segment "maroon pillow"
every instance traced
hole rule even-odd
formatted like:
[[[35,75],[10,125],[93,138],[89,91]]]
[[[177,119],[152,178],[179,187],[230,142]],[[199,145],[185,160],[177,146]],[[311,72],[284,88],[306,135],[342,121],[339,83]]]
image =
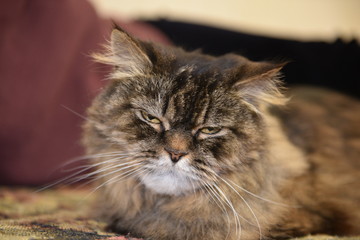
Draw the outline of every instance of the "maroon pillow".
[[[80,143],[82,119],[71,111],[84,115],[86,108],[102,86],[106,83],[103,79],[109,68],[92,62],[90,54],[101,49],[101,45],[108,38],[111,27],[110,21],[100,19],[87,1],[73,0],[50,1],[46,0],[1,0],[0,5],[0,107],[0,184],[16,184],[35,185],[44,184],[62,177],[67,173],[58,171],[62,164],[77,156],[82,155],[83,151]],[[144,39],[168,43],[170,42],[157,30],[145,24],[137,23],[120,23],[127,31]]]

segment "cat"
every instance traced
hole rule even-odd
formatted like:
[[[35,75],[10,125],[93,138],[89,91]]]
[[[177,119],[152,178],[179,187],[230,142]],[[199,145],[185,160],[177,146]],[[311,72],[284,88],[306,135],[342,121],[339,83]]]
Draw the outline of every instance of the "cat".
[[[198,51],[188,52],[178,47],[162,46],[136,39],[119,28],[112,30],[108,52],[94,55],[97,60],[114,67],[108,84],[95,100],[87,113],[83,141],[97,174],[99,195],[99,212],[108,223],[110,229],[116,232],[146,239],[162,240],[239,239],[247,240],[260,239],[284,239],[311,234],[323,233],[341,235],[360,235],[360,183],[360,102],[329,90],[304,87],[285,90],[281,80],[282,63],[254,62],[234,53],[216,57],[207,55]]]

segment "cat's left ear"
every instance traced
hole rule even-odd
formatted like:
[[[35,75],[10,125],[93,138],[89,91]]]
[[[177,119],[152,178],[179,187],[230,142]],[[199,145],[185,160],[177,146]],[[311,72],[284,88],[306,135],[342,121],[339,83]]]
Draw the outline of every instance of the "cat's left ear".
[[[97,61],[107,64],[115,66],[115,70],[112,74],[111,77],[116,79],[120,78],[137,76],[146,74],[147,71],[151,68],[152,64],[145,50],[140,41],[132,37],[124,31],[118,27],[117,27],[112,30],[110,42],[110,46],[107,46],[108,52],[104,54],[95,54],[94,57]]]
[[[264,63],[266,62],[253,63],[253,62],[244,68],[240,70],[241,74],[241,78],[234,84],[234,87],[240,96],[248,103],[252,105],[258,109],[258,106],[262,104],[279,105],[283,105],[287,102],[287,98],[282,93],[284,89],[283,83],[280,79],[281,74],[280,71],[287,63],[274,64],[276,63]]]

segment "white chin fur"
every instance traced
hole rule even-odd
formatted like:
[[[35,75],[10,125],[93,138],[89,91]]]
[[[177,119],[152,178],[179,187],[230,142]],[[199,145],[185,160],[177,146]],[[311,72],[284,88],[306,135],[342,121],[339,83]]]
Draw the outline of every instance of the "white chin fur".
[[[169,159],[165,158],[159,158],[157,166],[157,170],[151,173],[145,174],[140,176],[142,183],[148,188],[155,192],[160,194],[175,195],[182,195],[194,190],[196,184],[196,180],[190,180],[186,175],[182,168],[187,168],[187,163],[185,163],[184,159],[180,160],[177,164],[173,165]]]

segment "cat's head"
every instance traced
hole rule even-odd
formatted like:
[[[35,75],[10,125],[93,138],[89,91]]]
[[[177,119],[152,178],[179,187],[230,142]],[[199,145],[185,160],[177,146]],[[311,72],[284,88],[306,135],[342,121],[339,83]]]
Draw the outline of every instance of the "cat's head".
[[[256,63],[235,54],[230,54],[219,57],[214,57],[195,52],[186,52],[178,48],[160,46],[137,40],[120,30],[114,29],[112,35],[108,53],[96,56],[97,60],[113,65],[114,69],[110,77],[110,83],[94,102],[88,113],[89,120],[86,125],[84,142],[90,152],[108,154],[108,158],[99,157],[97,161],[107,174],[107,181],[116,181],[128,177],[136,177],[148,188],[157,193],[175,195],[187,193],[217,181],[217,176],[236,172],[248,171],[248,167],[261,159],[262,152],[266,143],[266,136],[262,119],[262,108],[268,104],[284,104],[284,99],[279,90],[278,72],[283,65],[260,62]],[[101,162],[109,161],[101,166]]]

